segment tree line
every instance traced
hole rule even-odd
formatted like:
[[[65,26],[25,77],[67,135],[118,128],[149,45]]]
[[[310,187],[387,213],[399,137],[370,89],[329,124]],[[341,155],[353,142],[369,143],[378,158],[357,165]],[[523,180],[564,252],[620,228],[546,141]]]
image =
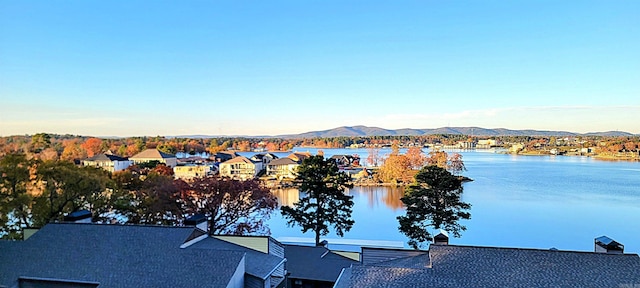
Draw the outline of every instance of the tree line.
[[[126,170],[112,173],[93,167],[80,167],[68,161],[30,159],[24,154],[7,154],[0,159],[0,229],[0,234],[3,238],[20,239],[24,228],[39,228],[50,222],[61,221],[65,215],[84,208],[92,212],[94,222],[101,223],[173,225],[181,225],[185,219],[197,214],[203,214],[210,218],[210,233],[221,234],[268,234],[268,229],[264,222],[277,206],[277,199],[257,180],[242,181],[216,177],[198,178],[189,182],[173,178],[173,169],[161,164],[153,163],[149,165],[133,165]]]

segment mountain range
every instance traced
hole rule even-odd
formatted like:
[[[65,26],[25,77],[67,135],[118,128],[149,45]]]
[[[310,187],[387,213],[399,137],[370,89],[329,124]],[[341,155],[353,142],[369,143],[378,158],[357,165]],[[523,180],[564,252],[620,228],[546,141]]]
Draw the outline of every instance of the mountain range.
[[[634,136],[634,134],[621,131],[615,131],[580,133],[565,131],[527,130],[513,130],[502,128],[495,128],[495,129],[476,127],[444,127],[432,129],[412,129],[408,128],[402,129],[386,129],[377,127],[359,126],[344,126],[327,130],[306,132],[299,134],[293,134],[274,136],[280,138],[313,138],[318,137],[322,138],[329,137],[349,137],[360,136],[364,137],[371,136],[411,136],[422,135],[445,134],[461,135],[480,136]]]

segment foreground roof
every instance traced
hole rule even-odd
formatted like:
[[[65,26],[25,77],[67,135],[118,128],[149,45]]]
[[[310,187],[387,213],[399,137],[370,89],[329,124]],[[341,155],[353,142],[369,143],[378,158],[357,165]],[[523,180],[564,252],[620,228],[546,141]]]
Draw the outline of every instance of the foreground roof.
[[[289,245],[285,245],[285,258],[287,259],[286,266],[290,278],[315,280],[331,282],[335,282],[339,275],[342,269],[350,266],[359,262],[337,254],[324,247],[311,246]]]
[[[10,286],[17,285],[19,277],[28,277],[93,282],[99,283],[101,287],[226,287],[245,255],[242,251],[202,249],[196,247],[180,248],[183,243],[188,240],[194,231],[194,227],[172,227],[84,224],[49,224],[25,241],[0,241],[0,286]],[[216,273],[202,273],[214,269]]]
[[[626,285],[640,283],[640,257],[635,254],[614,254],[549,250],[485,247],[445,245],[431,245],[427,254],[407,257],[364,265],[354,265],[343,272],[336,287],[622,287]]]
[[[284,258],[274,256],[274,255],[264,253],[242,246],[238,245],[213,237],[209,237],[192,245],[191,248],[200,249],[205,249],[223,251],[236,251],[247,255],[245,262],[245,271],[246,273],[264,280],[269,277],[274,268],[283,262],[284,262]]]

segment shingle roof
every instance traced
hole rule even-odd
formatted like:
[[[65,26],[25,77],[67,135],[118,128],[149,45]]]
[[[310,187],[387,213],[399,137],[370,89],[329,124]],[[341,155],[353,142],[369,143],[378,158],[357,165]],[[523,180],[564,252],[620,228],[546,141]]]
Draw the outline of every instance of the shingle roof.
[[[85,160],[86,161],[110,161],[108,162],[115,161],[126,161],[129,159],[112,154],[107,154],[103,153],[101,154],[97,154]]]
[[[227,164],[240,163],[255,164],[255,162],[251,161],[251,160],[243,156],[240,156],[233,158],[222,163]]]
[[[141,158],[145,159],[152,158],[159,159],[176,158],[176,156],[174,155],[165,153],[160,151],[156,149],[147,149],[129,158],[132,159],[139,159]]]
[[[307,246],[289,245],[285,245],[286,270],[290,273],[290,278],[316,280],[334,282],[336,281],[342,269],[359,262],[331,252],[328,248],[323,247]]]
[[[549,250],[443,245],[431,245],[429,251],[431,268],[418,268],[415,264],[427,261],[424,255],[400,259],[369,265],[354,265],[351,269],[347,287],[621,287],[626,284],[640,283],[640,257],[635,254],[611,254]],[[422,260],[408,258],[423,258]]]
[[[288,165],[297,165],[299,164],[295,161],[289,158],[288,158],[284,157],[286,158],[281,158],[273,160],[270,163],[269,161],[269,166]]]
[[[277,257],[273,255],[267,254],[242,246],[238,245],[219,239],[213,237],[209,237],[192,245],[189,248],[205,250],[230,251],[234,251],[244,253],[246,253],[247,256],[245,260],[245,272],[261,279],[266,279],[270,274],[274,268],[284,261],[284,258]]]
[[[99,282],[101,287],[226,287],[245,254],[241,251],[221,250],[183,249],[179,247],[195,229],[191,227],[170,227],[83,224],[48,224],[28,239],[21,242],[0,241],[0,285],[13,286],[20,276]]]

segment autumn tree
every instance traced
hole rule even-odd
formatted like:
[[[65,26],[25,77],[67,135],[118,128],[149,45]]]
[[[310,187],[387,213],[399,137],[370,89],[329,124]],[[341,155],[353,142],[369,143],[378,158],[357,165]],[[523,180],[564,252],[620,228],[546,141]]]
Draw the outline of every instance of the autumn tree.
[[[271,213],[277,206],[277,201],[273,194],[257,180],[253,179],[244,181],[224,178],[206,177],[202,178],[196,178],[189,182],[181,182],[180,189],[180,202],[182,206],[184,217],[202,213],[209,218],[209,234],[246,235],[252,234],[269,235],[269,230],[265,223]]]
[[[87,158],[87,154],[85,150],[78,144],[76,140],[67,140],[63,142],[64,148],[64,149],[59,159],[72,161]]]
[[[88,138],[81,146],[86,152],[88,157],[92,157],[95,155],[100,153],[101,151],[102,144],[102,140],[101,140],[97,138]]]
[[[79,167],[70,162],[62,161],[44,161],[37,166],[37,180],[43,184],[43,191],[35,197],[32,209],[32,224],[36,227],[40,227],[51,221],[62,220],[64,214],[72,212],[81,209],[86,209],[93,210],[95,206],[105,203],[107,182],[109,181],[109,177],[106,171],[92,167]]]
[[[370,166],[374,167],[378,167],[380,162],[382,161],[382,158],[379,153],[380,149],[376,147],[372,146],[368,148],[368,151],[367,162]]]
[[[174,181],[173,177],[158,173],[150,172],[139,185],[138,189],[130,192],[134,195],[134,203],[129,216],[128,223],[139,224],[168,225],[176,225],[181,218],[182,212],[180,205],[177,201],[179,198],[180,192],[179,188]],[[132,177],[137,177],[134,173]]]
[[[405,154],[409,162],[411,169],[416,169],[414,170],[420,169],[424,166],[427,160],[421,148],[422,147],[414,146],[409,148]]]
[[[408,158],[404,155],[391,154],[385,159],[383,163],[380,167],[376,176],[382,182],[398,184],[399,183],[405,183],[411,180],[411,164]]]
[[[406,208],[406,215],[397,217],[400,225],[399,230],[410,239],[408,244],[417,249],[421,243],[433,240],[428,230],[431,227],[435,229],[442,229],[451,233],[456,237],[461,237],[461,232],[467,229],[462,225],[457,221],[464,219],[470,219],[471,215],[466,211],[472,208],[470,204],[463,202],[461,198],[463,191],[462,183],[460,179],[443,168],[436,166],[425,166],[415,177],[415,183],[405,188],[404,196],[401,200]]]
[[[444,151],[431,151],[426,159],[427,165],[431,165],[443,168],[447,170],[455,175],[459,175],[462,172],[466,170],[466,168],[462,159],[462,155],[458,153],[454,153],[450,156]]]
[[[31,196],[27,194],[27,187],[30,175],[29,170],[32,162],[28,160],[24,154],[9,154],[0,159],[0,233],[3,238],[15,239],[19,239],[22,228],[29,224],[29,204],[31,201]]]
[[[326,159],[322,156],[317,155],[305,159],[298,168],[296,181],[303,196],[293,207],[283,206],[281,211],[289,226],[300,225],[303,233],[310,230],[314,232],[316,245],[320,244],[320,237],[328,234],[330,225],[334,227],[337,235],[344,236],[344,232],[349,231],[355,222],[351,218],[352,208],[354,203],[351,196],[344,194],[345,190],[352,187],[349,176],[345,172],[340,172],[337,163],[332,159]]]

